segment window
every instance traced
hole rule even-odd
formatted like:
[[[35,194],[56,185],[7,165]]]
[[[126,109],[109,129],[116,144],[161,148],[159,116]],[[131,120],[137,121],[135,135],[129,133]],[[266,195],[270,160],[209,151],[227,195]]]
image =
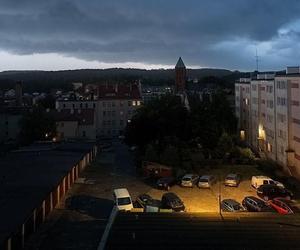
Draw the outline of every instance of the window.
[[[131,106],[132,104],[132,102],[130,101],[128,101],[128,106]]]
[[[85,106],[85,108],[88,108],[88,103],[86,103]]]
[[[290,103],[294,106],[299,106],[299,101],[292,100],[292,103]]]
[[[272,109],[274,105],[273,100],[267,100],[267,108],[271,108]]]
[[[282,97],[277,97],[277,105],[280,106],[286,106],[286,98]]]
[[[300,125],[300,119],[293,118],[293,123]]]
[[[268,86],[267,85],[266,90],[268,93],[272,93],[273,91],[273,86]]]
[[[136,101],[132,101],[132,106],[136,106]]]
[[[95,102],[94,104],[93,102],[93,108],[97,107],[96,106]]]
[[[75,108],[75,104],[72,104],[72,107]]]
[[[86,131],[82,131],[82,136],[85,137],[86,137]]]
[[[111,103],[113,108],[114,106],[115,108],[115,102],[114,101]]]
[[[80,102],[80,108],[84,107],[83,106],[82,102],[81,104]]]
[[[286,115],[278,113],[277,114],[277,119],[278,121],[283,123],[284,122],[286,121]]]
[[[103,111],[103,116],[106,116],[106,111]]]
[[[267,150],[268,152],[272,152],[272,145],[269,143],[267,143]]]
[[[66,106],[65,102],[63,105],[64,109]]]
[[[277,81],[276,84],[277,89],[286,89],[286,82],[284,81]]]
[[[140,106],[141,104],[141,102],[139,101],[137,101],[137,106]]]

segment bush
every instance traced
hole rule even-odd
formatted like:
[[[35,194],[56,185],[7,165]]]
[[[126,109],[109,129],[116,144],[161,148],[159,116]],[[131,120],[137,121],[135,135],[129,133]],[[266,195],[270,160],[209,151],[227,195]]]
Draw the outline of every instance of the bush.
[[[256,163],[258,167],[258,169],[270,175],[274,176],[276,175],[276,171],[278,171],[282,170],[282,166],[277,163],[273,161],[268,159],[268,160],[263,159],[265,160],[259,159]]]

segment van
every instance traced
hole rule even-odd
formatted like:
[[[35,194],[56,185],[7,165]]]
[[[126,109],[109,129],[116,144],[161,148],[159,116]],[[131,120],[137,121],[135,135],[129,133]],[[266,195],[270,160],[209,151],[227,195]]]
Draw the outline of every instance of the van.
[[[262,185],[275,185],[283,187],[285,186],[281,183],[277,181],[275,181],[269,177],[265,176],[252,176],[251,182],[251,186],[255,188],[256,189],[260,187]]]
[[[133,208],[132,200],[130,195],[127,189],[125,188],[121,188],[119,189],[115,189],[113,193],[115,204],[117,206],[118,210],[122,210],[129,211]]]

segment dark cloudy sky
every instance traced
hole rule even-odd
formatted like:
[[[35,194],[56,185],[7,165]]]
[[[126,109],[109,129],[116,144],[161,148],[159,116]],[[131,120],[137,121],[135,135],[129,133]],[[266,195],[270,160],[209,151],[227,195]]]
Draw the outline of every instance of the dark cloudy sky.
[[[246,70],[252,70],[256,69],[255,56],[256,47],[260,57],[259,66],[260,70],[282,69],[289,65],[299,65],[300,47],[300,0],[294,0],[144,0],[0,0],[0,70],[17,69],[42,69],[49,70],[83,68],[127,67],[150,68],[173,67],[178,57],[182,56],[187,66],[192,67],[213,67]]]

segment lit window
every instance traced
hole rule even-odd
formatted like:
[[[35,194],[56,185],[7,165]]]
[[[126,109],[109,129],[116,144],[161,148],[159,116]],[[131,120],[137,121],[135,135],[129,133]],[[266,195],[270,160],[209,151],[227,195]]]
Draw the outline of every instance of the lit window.
[[[132,101],[132,105],[135,106],[136,106],[136,101]]]
[[[137,106],[140,106],[141,104],[141,102],[139,101],[137,101]]]

